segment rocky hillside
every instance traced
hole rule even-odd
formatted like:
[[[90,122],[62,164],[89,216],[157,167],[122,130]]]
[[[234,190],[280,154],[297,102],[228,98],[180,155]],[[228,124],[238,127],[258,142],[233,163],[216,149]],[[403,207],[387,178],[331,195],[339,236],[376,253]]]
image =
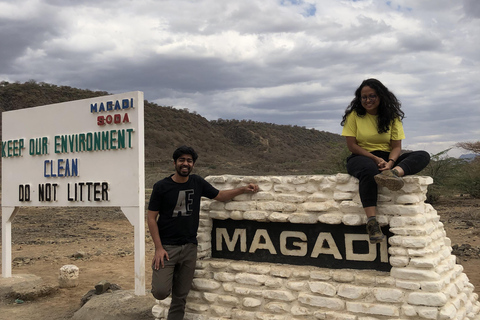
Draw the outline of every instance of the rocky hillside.
[[[171,155],[176,147],[183,144],[193,146],[199,154],[197,165],[197,174],[303,174],[330,173],[341,171],[343,157],[346,153],[344,139],[337,134],[294,126],[239,120],[218,120],[210,121],[198,114],[172,107],[166,107],[145,101],[145,153],[147,171],[172,171]],[[9,83],[4,81],[0,83],[0,111],[7,111],[100,96],[109,94],[109,92],[85,90],[32,81],[21,83]]]

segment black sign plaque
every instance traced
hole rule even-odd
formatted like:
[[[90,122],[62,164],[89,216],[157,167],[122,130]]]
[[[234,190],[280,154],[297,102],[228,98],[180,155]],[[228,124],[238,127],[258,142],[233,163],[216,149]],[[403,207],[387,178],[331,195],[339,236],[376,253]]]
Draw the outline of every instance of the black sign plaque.
[[[388,246],[388,237],[392,235],[387,227],[381,228],[387,238],[380,244],[370,244],[364,226],[347,226],[343,224],[333,225],[320,223],[314,224],[301,224],[274,222],[260,222],[248,220],[219,220],[213,219],[212,238],[212,257],[225,259],[300,265],[308,265],[326,268],[341,269],[345,268],[356,269],[372,269],[382,271],[390,271],[391,267],[389,263]]]

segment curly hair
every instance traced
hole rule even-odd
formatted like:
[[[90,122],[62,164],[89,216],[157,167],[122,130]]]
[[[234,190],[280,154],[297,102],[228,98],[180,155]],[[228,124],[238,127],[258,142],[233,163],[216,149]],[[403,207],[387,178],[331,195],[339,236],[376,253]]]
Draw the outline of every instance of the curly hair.
[[[382,84],[379,80],[371,78],[364,80],[355,92],[355,97],[351,102],[347,108],[340,124],[344,126],[347,117],[353,110],[361,117],[366,114],[366,109],[362,106],[361,99],[361,92],[363,87],[367,86],[375,90],[380,102],[378,109],[378,119],[377,130],[379,134],[388,132],[392,123],[396,118],[403,119],[405,115],[401,108],[401,103],[392,92],[390,92],[386,86]]]
[[[198,155],[192,147],[189,147],[184,145],[180,147],[179,147],[174,151],[173,156],[174,162],[176,162],[179,157],[183,155],[188,154],[192,156],[192,159],[194,163],[195,163],[198,157]]]

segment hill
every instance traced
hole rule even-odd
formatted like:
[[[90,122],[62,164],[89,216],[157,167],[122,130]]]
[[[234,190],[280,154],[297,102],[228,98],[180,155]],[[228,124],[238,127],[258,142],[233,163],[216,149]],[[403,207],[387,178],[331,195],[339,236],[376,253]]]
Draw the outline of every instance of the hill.
[[[336,134],[297,126],[281,125],[242,120],[218,120],[210,121],[198,114],[185,110],[162,106],[145,101],[145,152],[147,181],[150,175],[169,174],[173,169],[171,155],[176,147],[184,144],[194,147],[200,155],[196,167],[196,172],[202,175],[221,174],[253,174],[257,175],[270,174],[304,174],[333,173],[341,170],[341,164],[346,152],[344,138]],[[108,95],[106,91],[94,91],[31,81],[23,83],[11,83],[4,81],[0,83],[0,112]]]

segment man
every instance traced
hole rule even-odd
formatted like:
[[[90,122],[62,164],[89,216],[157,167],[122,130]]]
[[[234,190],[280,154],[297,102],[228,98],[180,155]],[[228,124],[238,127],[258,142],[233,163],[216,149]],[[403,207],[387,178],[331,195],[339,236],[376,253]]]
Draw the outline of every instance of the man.
[[[186,299],[190,289],[195,270],[197,254],[197,233],[199,222],[200,201],[202,196],[220,201],[227,201],[240,194],[258,192],[258,185],[253,184],[233,189],[219,191],[201,177],[191,173],[198,156],[194,149],[183,145],[174,151],[173,156],[175,173],[155,183],[150,199],[147,212],[147,222],[155,247],[155,253],[152,263],[152,294],[157,300],[162,300],[172,294],[172,298],[167,320],[180,320],[184,318]]]

